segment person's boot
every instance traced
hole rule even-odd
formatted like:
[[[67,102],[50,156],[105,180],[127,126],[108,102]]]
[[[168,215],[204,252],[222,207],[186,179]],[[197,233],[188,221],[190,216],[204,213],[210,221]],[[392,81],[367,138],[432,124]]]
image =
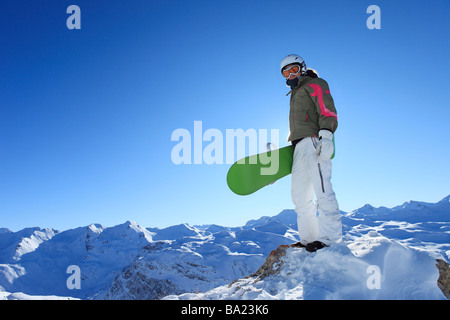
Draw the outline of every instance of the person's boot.
[[[319,241],[313,241],[315,242],[308,243],[305,248],[309,252],[314,252],[325,247],[328,247],[325,244]]]
[[[300,242],[297,242],[293,244],[289,245],[292,247],[297,248],[304,248],[307,246],[305,245],[299,241]]]

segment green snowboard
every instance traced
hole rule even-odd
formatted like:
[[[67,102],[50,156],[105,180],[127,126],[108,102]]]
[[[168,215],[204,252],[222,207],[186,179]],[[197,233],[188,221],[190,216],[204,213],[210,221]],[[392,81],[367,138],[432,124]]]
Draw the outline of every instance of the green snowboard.
[[[282,148],[251,156],[242,159],[234,163],[230,168],[227,175],[227,182],[230,189],[235,193],[239,195],[247,195],[251,194],[265,186],[270,184],[283,177],[290,174],[292,168],[293,150],[293,146],[287,146]]]
[[[293,155],[293,146],[287,146],[282,148],[251,156],[242,159],[234,163],[230,168],[227,175],[227,183],[230,189],[235,193],[239,195],[249,195],[266,186],[271,184],[280,179],[290,174],[292,169]],[[335,140],[333,135],[333,144],[335,147]],[[335,155],[335,151],[331,157],[331,158],[332,160]]]

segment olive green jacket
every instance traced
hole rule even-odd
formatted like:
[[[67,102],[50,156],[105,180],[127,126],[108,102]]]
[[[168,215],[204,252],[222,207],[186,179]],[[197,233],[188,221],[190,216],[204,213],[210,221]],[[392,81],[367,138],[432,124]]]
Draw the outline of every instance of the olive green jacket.
[[[336,131],[338,123],[337,118],[337,114],[333,99],[326,81],[320,78],[314,78],[307,76],[302,76],[297,86],[291,90],[289,122],[290,128],[290,133],[288,141],[294,141],[306,137],[312,137],[318,135],[319,130],[326,129],[334,133]]]

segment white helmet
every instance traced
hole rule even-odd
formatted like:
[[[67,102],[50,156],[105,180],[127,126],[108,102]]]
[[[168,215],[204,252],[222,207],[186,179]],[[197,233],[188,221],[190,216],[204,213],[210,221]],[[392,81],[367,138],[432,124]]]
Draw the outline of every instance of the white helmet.
[[[295,63],[299,64],[301,67],[301,74],[302,74],[307,71],[306,66],[306,65],[303,59],[299,56],[295,54],[289,54],[281,61],[280,70],[281,71],[288,65]]]

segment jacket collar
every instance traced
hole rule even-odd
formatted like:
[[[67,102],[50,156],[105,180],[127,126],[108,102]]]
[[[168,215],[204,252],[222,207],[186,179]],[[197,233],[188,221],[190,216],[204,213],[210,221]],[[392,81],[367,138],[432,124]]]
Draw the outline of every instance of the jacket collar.
[[[301,75],[298,84],[287,93],[286,96],[287,96],[302,86],[310,80],[313,79],[310,77],[305,75]]]

